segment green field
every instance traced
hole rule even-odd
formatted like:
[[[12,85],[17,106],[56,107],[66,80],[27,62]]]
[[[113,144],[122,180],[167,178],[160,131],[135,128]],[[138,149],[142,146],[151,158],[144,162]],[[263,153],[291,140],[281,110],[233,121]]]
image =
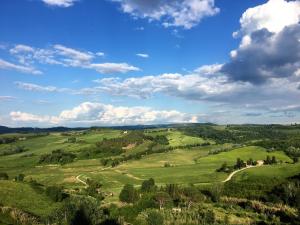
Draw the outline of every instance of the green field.
[[[45,186],[62,186],[67,193],[80,192],[85,189],[85,185],[80,181],[90,179],[94,180],[102,184],[102,192],[114,194],[108,195],[102,202],[106,204],[115,203],[119,204],[119,193],[125,184],[132,184],[138,189],[144,180],[154,178],[157,185],[162,186],[166,184],[178,184],[182,186],[193,184],[199,187],[210,187],[217,183],[221,184],[230,174],[216,171],[225,161],[228,166],[234,166],[238,157],[245,161],[251,158],[256,161],[265,160],[267,156],[276,157],[278,163],[274,165],[265,165],[236,173],[228,185],[238,182],[263,182],[263,180],[275,179],[279,182],[300,173],[300,163],[293,164],[293,160],[280,149],[268,151],[264,147],[245,145],[238,147],[232,143],[217,144],[213,139],[191,136],[178,129],[163,129],[144,131],[143,142],[126,143],[120,155],[112,155],[107,158],[129,157],[138,154],[142,155],[139,159],[131,158],[115,166],[104,166],[100,163],[101,157],[96,156],[84,158],[82,154],[94,148],[96,143],[100,143],[104,140],[112,139],[118,141],[129,133],[120,130],[104,129],[102,130],[88,130],[83,132],[51,133],[45,136],[32,137],[27,135],[17,134],[17,136],[22,138],[13,143],[0,145],[0,152],[20,145],[26,150],[20,153],[0,156],[0,171],[9,175],[9,181],[0,181],[0,204],[21,209],[34,215],[45,218],[61,205],[53,202],[44,194],[36,193],[29,184],[29,180],[34,180]],[[77,155],[73,162],[64,164],[53,163],[47,164],[39,164],[40,156],[59,149]],[[165,136],[168,142],[167,146],[159,144],[154,152],[145,153],[154,143],[152,139],[147,139],[147,135],[152,137]],[[16,182],[12,179],[19,174],[25,174],[25,182]],[[72,143],[68,141],[68,137],[76,137],[76,142]],[[226,127],[216,127],[216,131],[224,131]],[[167,149],[171,147],[169,151],[155,152],[160,149]],[[215,154],[210,154],[217,149],[223,150]],[[8,134],[1,137],[15,136],[15,134]],[[202,146],[200,145],[208,142],[211,144]],[[252,139],[250,143],[254,143]]]

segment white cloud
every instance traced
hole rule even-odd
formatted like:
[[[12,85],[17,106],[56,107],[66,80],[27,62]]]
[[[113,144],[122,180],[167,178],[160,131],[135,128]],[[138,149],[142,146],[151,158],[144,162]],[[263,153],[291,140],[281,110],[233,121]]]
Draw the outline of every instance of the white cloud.
[[[23,73],[27,73],[31,74],[38,75],[42,74],[42,72],[30,66],[27,66],[17,65],[4,60],[0,59],[0,69],[13,70],[18,71]]]
[[[41,123],[45,122],[47,123],[49,122],[51,118],[48,116],[40,116],[28,113],[18,111],[14,112],[16,111],[10,113],[10,118],[14,121],[31,122],[36,122]]]
[[[63,56],[65,56],[71,59],[75,60],[79,62],[88,62],[94,58],[93,54],[89,52],[84,52],[80,51],[70,48],[66,47],[62,45],[57,44],[53,46],[57,51],[57,53]]]
[[[18,45],[17,45],[13,48],[9,50],[11,54],[16,54],[26,52],[34,52],[34,49],[30,46],[20,44]]]
[[[31,91],[38,91],[51,92],[55,92],[59,89],[53,86],[42,86],[30,83],[19,82],[15,82],[15,84],[16,84],[18,88]]]
[[[144,53],[137,53],[136,56],[138,56],[142,58],[149,58],[149,55]]]
[[[103,52],[97,52],[96,55],[101,57],[105,56],[105,53]]]
[[[62,7],[68,7],[73,6],[73,4],[78,0],[41,0],[46,4],[51,6]]]
[[[206,75],[210,75],[218,73],[221,69],[223,65],[224,64],[213,64],[209,65],[204,65],[194,70],[194,72]]]
[[[202,74],[195,73],[186,75],[178,74],[164,74],[156,76],[133,77],[122,80],[119,78],[106,78],[94,81],[102,85],[93,90],[107,92],[113,95],[137,97],[138,98],[147,98],[156,93],[164,93],[168,95],[190,99],[199,100],[203,100],[209,97],[218,96],[227,93],[238,91],[238,90],[247,88],[250,85],[246,83],[230,83],[225,76],[210,76],[208,77]]]
[[[10,54],[16,57],[23,66],[18,66],[18,70],[27,71],[33,73],[38,73],[38,70],[33,70],[33,67],[36,63],[54,65],[58,65],[66,67],[74,67],[86,69],[91,69],[95,70],[100,73],[106,74],[117,73],[126,73],[132,71],[140,71],[140,69],[127,63],[115,63],[111,62],[99,63],[94,63],[93,61],[96,55],[102,57],[106,54],[102,52],[97,52],[95,53],[87,51],[81,51],[58,44],[51,46],[48,49],[36,48],[30,46],[19,44],[9,50]],[[3,64],[2,68],[5,66]],[[7,67],[10,65],[5,65]],[[28,70],[31,69],[32,71]],[[17,69],[17,67],[14,68]]]
[[[112,1],[121,3],[122,11],[131,15],[136,18],[145,18],[151,21],[156,20],[161,22],[163,26],[168,27],[182,27],[186,29],[189,29],[195,26],[205,17],[212,16],[218,13],[219,9],[214,6],[214,0],[172,0],[168,1],[160,0],[149,1],[129,0],[112,0]]]
[[[175,110],[166,111],[168,110],[155,110],[151,108],[147,107],[130,107],[116,106],[99,103],[85,102],[70,110],[65,110],[61,112],[58,116],[52,116],[44,115],[46,116],[36,115],[32,114],[23,112],[11,112],[10,116],[13,121],[24,122],[36,122],[50,124],[71,124],[94,125],[118,125],[147,124],[168,123],[191,122],[197,122],[198,120],[197,116],[193,115],[189,115]]]
[[[88,66],[88,67],[94,69],[99,72],[104,74],[121,73],[126,73],[132,71],[140,71],[140,69],[134,66],[130,65],[126,63],[101,63],[95,64],[97,63],[93,63]]]
[[[53,86],[43,86],[31,83],[20,82],[18,81],[14,83],[16,84],[16,86],[20,89],[26,90],[28,91],[45,92],[62,92],[71,94],[75,94],[75,91],[71,89],[67,88],[60,88]]]
[[[273,0],[269,0],[267,3],[251,8],[247,9],[243,14],[240,20],[241,28],[240,32],[245,34],[249,34],[253,32],[264,28],[271,32],[277,33],[283,30],[287,26],[293,25],[298,23],[300,18],[300,1]]]
[[[16,99],[16,97],[10,96],[0,96],[0,102],[3,101],[8,101]]]
[[[222,72],[233,80],[246,81],[257,84],[261,84],[268,81],[271,78],[290,77],[297,73],[300,63],[300,57],[298,53],[300,49],[299,35],[300,33],[300,1],[274,0],[269,0],[267,3],[250,8],[245,11],[240,19],[241,28],[238,32],[234,32],[234,37],[241,36],[241,42],[238,48],[230,51],[231,60],[222,67]]]

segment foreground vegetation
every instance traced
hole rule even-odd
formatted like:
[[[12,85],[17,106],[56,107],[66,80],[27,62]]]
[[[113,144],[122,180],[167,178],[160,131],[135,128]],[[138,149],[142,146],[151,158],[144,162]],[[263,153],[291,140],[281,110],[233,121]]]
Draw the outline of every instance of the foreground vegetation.
[[[147,224],[298,224],[300,203],[300,164],[297,160],[300,156],[300,125],[285,126],[279,125],[242,125],[218,126],[211,124],[193,124],[143,129],[124,130],[96,128],[59,132],[20,133],[0,134],[0,224]]]

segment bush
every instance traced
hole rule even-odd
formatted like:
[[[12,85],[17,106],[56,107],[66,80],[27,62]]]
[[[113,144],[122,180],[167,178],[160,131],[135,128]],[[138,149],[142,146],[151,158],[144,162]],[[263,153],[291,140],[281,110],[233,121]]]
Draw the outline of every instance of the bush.
[[[62,187],[54,186],[50,186],[46,188],[46,194],[49,198],[55,202],[60,202],[68,196],[63,192],[63,188]]]
[[[133,203],[137,201],[138,199],[138,194],[136,190],[134,189],[133,185],[129,184],[126,184],[123,188],[121,192],[120,193],[119,197],[120,201],[129,203]]]
[[[144,192],[149,192],[154,190],[155,188],[155,182],[153,178],[151,178],[148,180],[143,181],[141,188],[141,191]]]

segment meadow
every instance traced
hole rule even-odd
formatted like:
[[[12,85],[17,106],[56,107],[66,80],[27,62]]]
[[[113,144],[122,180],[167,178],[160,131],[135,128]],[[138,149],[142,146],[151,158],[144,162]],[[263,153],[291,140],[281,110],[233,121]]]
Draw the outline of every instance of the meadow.
[[[43,189],[54,186],[62,187],[65,193],[72,195],[81,195],[87,188],[86,182],[93,180],[101,185],[101,191],[105,198],[101,200],[103,205],[115,204],[123,207],[124,203],[120,202],[119,195],[124,185],[129,184],[139,190],[144,182],[151,178],[155,179],[155,183],[159,187],[169,184],[174,184],[184,187],[194,186],[205,192],[216,185],[222,185],[228,176],[229,172],[217,172],[224,162],[229,167],[234,168],[238,158],[245,162],[250,159],[254,161],[262,161],[269,157],[276,157],[276,163],[247,169],[237,173],[225,184],[225,188],[236,187],[242,183],[247,184],[263,183],[273,179],[279,184],[287,179],[300,173],[300,164],[294,162],[292,157],[286,154],[285,149],[268,149],[255,145],[255,139],[250,139],[241,143],[227,142],[228,136],[222,141],[211,137],[192,135],[180,128],[162,128],[158,129],[147,129],[142,131],[109,129],[89,129],[81,131],[53,132],[41,135],[23,134],[1,134],[0,138],[16,137],[16,140],[10,143],[1,143],[0,152],[6,152],[0,158],[0,173],[7,173],[9,180],[0,180],[0,206],[7,206],[20,209],[39,218],[48,218],[53,212],[61,207],[62,203],[52,201],[43,193],[38,193],[31,184],[33,181],[41,185]],[[63,163],[52,161],[48,163],[41,162],[41,157],[47,157],[53,161],[58,156],[52,153],[58,150],[62,152],[62,157],[75,155],[72,159]],[[127,156],[126,160],[122,160],[115,165],[102,165],[101,160],[106,159],[110,160],[121,159]],[[111,143],[113,151],[101,149],[101,143]],[[227,127],[221,126],[211,127],[217,132],[225,132]],[[22,152],[10,154],[10,150],[21,146]],[[286,133],[296,135],[300,134],[298,129],[286,131]],[[20,174],[24,174],[25,178],[21,182],[15,181]],[[117,143],[125,145],[121,149]],[[234,221],[244,221],[240,215],[240,220],[236,219]],[[85,152],[93,152],[87,156]],[[259,196],[266,193],[261,192]]]

